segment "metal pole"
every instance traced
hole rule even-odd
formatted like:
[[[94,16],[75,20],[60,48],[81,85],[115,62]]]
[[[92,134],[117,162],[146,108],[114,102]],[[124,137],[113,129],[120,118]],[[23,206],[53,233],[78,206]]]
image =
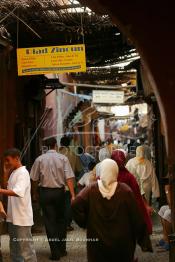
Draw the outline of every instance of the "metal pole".
[[[108,85],[95,85],[91,84],[77,83],[74,82],[72,83],[61,81],[59,78],[59,81],[62,85],[67,86],[71,86],[84,87],[88,87],[102,89],[110,89],[110,90],[114,89],[114,90],[126,88],[132,88],[136,86],[134,85],[129,85],[125,87],[121,85],[110,85],[112,86]]]

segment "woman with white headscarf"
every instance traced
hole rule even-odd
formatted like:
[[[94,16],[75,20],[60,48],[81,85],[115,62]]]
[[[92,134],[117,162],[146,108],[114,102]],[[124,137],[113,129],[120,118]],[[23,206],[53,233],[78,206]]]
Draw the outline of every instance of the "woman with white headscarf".
[[[144,220],[137,206],[136,200],[132,191],[126,184],[118,183],[117,178],[119,170],[116,162],[110,159],[105,159],[100,166],[100,178],[96,183],[92,184],[81,191],[74,200],[72,204],[74,219],[80,227],[87,228],[87,250],[88,262],[114,262],[118,261],[123,262],[134,262],[134,254],[137,241],[144,251],[152,251],[151,245]]]
[[[156,198],[160,197],[160,193],[158,179],[157,179],[153,165],[145,156],[145,151],[144,146],[138,146],[136,150],[136,157],[132,159],[130,159],[126,165],[126,167],[130,173],[134,175],[135,176],[140,187],[141,193],[144,196],[148,203],[150,203],[151,193],[152,193],[155,198]]]
[[[102,161],[106,159],[110,159],[111,157],[111,153],[107,146],[105,147],[100,149],[99,152],[99,160],[100,162],[96,165],[95,169],[96,177],[97,179],[100,175],[100,165]]]

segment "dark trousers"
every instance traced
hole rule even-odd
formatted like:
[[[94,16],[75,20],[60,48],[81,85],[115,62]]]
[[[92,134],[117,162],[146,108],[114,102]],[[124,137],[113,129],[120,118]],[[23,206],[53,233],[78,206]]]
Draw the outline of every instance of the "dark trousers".
[[[64,188],[58,189],[60,188],[48,188],[40,187],[39,190],[39,195],[40,203],[43,213],[43,215],[46,231],[47,236],[49,243],[52,256],[60,257],[60,253],[65,252],[66,248],[66,230],[65,207],[65,192]]]
[[[72,216],[71,201],[71,196],[70,191],[66,191],[65,202],[65,211],[66,223],[67,227],[71,225],[72,221]]]

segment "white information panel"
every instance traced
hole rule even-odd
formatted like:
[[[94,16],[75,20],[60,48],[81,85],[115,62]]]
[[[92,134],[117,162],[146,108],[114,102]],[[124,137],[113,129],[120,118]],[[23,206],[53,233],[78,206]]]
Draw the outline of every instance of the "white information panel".
[[[111,104],[123,104],[124,102],[124,91],[113,91],[109,90],[109,91],[104,90],[106,91],[98,90],[93,90],[93,103],[108,104],[108,103]]]

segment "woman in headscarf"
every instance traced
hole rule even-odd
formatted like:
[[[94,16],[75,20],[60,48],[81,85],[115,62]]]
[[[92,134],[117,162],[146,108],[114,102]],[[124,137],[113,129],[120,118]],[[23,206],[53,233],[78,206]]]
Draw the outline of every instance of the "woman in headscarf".
[[[148,211],[148,207],[146,207],[141,194],[140,189],[135,177],[125,168],[126,161],[126,157],[123,151],[119,150],[114,150],[116,151],[113,151],[111,158],[116,162],[119,168],[118,181],[118,182],[125,183],[131,188],[134,194],[139,208],[144,218],[144,220],[147,226],[148,233],[151,235],[152,233],[152,224],[150,216]]]
[[[98,178],[100,175],[100,165],[102,161],[106,159],[110,159],[111,157],[111,153],[108,148],[107,146],[105,147],[100,149],[99,152],[99,156],[98,154],[99,160],[100,162],[96,165],[95,169],[96,177]]]
[[[135,176],[140,187],[141,193],[144,194],[146,199],[148,203],[150,203],[151,193],[152,193],[155,198],[159,198],[160,197],[160,193],[158,179],[157,179],[153,165],[149,160],[145,158],[145,153],[143,145],[136,148],[136,157],[132,159],[130,159],[126,165],[126,167],[130,172],[132,174]]]
[[[133,193],[129,187],[125,184],[119,183],[117,181],[117,175],[119,170],[116,162],[110,159],[105,159],[100,166],[100,178],[97,182],[82,190],[75,199],[72,204],[74,219],[80,227],[87,228],[87,250],[88,262],[114,262],[118,261],[123,262],[134,262],[134,254],[137,242],[141,246],[142,250],[152,252],[151,242],[149,248],[145,247],[145,242],[150,237],[146,235],[147,229],[142,216],[137,206],[137,203]]]

